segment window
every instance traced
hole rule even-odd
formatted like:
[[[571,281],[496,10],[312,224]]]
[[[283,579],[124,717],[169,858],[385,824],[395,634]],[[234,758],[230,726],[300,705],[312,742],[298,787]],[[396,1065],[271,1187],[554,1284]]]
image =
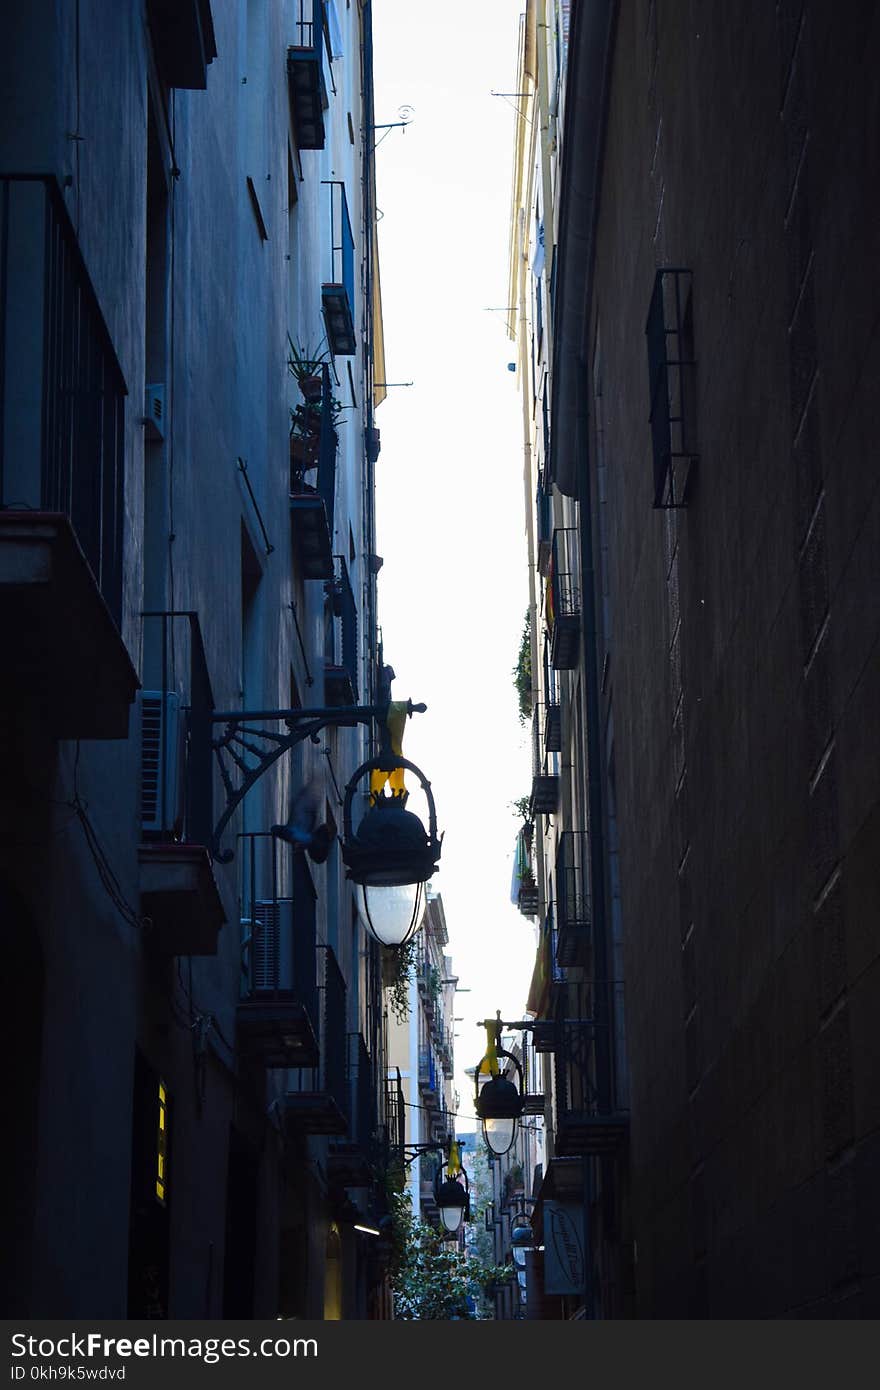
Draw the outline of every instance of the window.
[[[691,271],[684,269],[657,269],[646,326],[648,360],[655,508],[677,508],[687,505],[693,470],[699,456],[696,447],[695,368]]]

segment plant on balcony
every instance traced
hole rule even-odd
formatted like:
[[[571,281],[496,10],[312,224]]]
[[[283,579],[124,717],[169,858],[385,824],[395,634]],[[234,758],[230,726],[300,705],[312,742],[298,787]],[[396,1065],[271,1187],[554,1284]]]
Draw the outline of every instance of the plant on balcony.
[[[288,335],[290,354],[288,358],[288,370],[295,379],[305,402],[320,402],[322,391],[322,366],[329,361],[327,353],[317,348],[313,349],[296,346]]]
[[[512,675],[518,699],[518,715],[521,725],[525,726],[532,714],[532,671],[531,648],[531,628],[530,613],[528,609],[525,615],[516,664],[512,669]]]
[[[409,1015],[410,1008],[409,997],[409,988],[416,962],[416,939],[412,938],[402,946],[394,948],[383,948],[383,980],[389,993],[389,1006],[397,1023],[403,1023]]]

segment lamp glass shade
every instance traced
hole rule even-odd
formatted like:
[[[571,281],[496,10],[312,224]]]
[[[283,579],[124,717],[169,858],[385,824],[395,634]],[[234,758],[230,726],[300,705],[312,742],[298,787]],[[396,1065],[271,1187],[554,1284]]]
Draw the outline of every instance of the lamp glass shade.
[[[525,1264],[526,1252],[524,1247],[512,1246],[512,1256],[514,1264],[518,1270],[525,1268]]]
[[[399,947],[404,945],[419,925],[422,905],[424,884],[420,882],[407,884],[363,885],[356,882],[355,889],[358,911],[366,929],[381,945],[388,947]]]
[[[439,1215],[444,1231],[450,1234],[457,1233],[462,1223],[467,1206],[468,1198],[466,1188],[454,1178],[450,1177],[445,1181],[438,1184],[435,1190]]]
[[[461,1225],[462,1221],[464,1208],[460,1206],[442,1206],[438,1208],[441,1222],[445,1231],[451,1234],[457,1233]]]
[[[486,1143],[492,1153],[499,1156],[506,1154],[513,1144],[517,1125],[517,1117],[491,1117],[483,1120],[483,1132]]]

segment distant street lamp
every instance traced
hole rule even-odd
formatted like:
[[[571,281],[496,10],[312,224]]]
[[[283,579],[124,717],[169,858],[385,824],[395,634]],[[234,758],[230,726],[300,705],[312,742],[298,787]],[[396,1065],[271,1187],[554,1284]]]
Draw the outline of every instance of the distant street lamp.
[[[450,1136],[446,1144],[438,1142],[412,1144],[404,1146],[402,1161],[407,1166],[424,1154],[437,1152],[446,1154],[446,1162],[439,1166],[434,1178],[434,1197],[441,1223],[441,1232],[444,1239],[456,1236],[464,1220],[469,1219],[470,1209],[469,1180],[460,1160],[460,1150],[464,1142]],[[441,1175],[445,1167],[447,1177],[441,1182]]]
[[[496,1020],[485,1020],[488,1038],[487,1051],[475,1070],[475,1103],[477,1115],[482,1122],[483,1136],[492,1156],[501,1156],[508,1152],[514,1141],[518,1122],[524,1110],[523,1079],[522,1069],[516,1058],[500,1046],[502,1024],[499,1011]],[[499,1060],[502,1056],[507,1061],[505,1070],[512,1070],[518,1079],[518,1085],[500,1070]]]

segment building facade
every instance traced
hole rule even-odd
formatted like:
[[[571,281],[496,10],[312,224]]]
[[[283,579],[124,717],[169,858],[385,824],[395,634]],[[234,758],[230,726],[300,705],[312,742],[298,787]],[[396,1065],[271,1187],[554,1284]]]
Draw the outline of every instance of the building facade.
[[[591,991],[607,980],[613,996],[588,998],[589,1038],[596,1114],[631,1113],[614,1155],[596,1156],[585,1196],[593,1274],[586,1315],[658,1317],[874,1317],[878,1301],[876,1035],[878,973],[877,544],[876,422],[878,285],[869,231],[875,219],[877,18],[873,7],[797,0],[770,7],[741,3],[709,16],[658,3],[588,4],[532,6],[534,89],[520,125],[513,256],[524,403],[528,513],[533,549],[536,698],[548,707],[561,670],[562,772],[555,814],[537,823],[543,914],[555,900],[555,952],[537,972],[533,1002],[541,1018],[562,971],[571,990],[567,872],[574,865],[583,888],[581,984]],[[557,1074],[571,1069],[572,1047],[555,1035]],[[564,52],[557,70],[540,36],[557,32]],[[620,1094],[623,1038],[629,1061],[628,1096]]]
[[[391,1110],[402,1115],[400,1134],[405,1145],[446,1144],[458,1131],[458,1094],[454,1084],[454,999],[457,980],[453,973],[451,956],[445,951],[449,940],[442,895],[428,890],[422,922],[414,939],[405,988],[405,1009],[401,1008],[388,1019],[388,1089],[392,1099]],[[440,1224],[434,1194],[434,1177],[442,1158],[439,1151],[418,1155],[408,1167],[406,1178],[413,1214],[429,1224]]]
[[[388,699],[377,638],[373,479],[384,374],[375,236],[370,4],[331,0],[147,0],[129,5],[38,2],[4,16],[0,137],[0,583],[5,655],[0,707],[0,915],[13,949],[9,1047],[16,1129],[3,1255],[5,1308],[28,1317],[383,1317],[388,1305],[377,1241],[354,1230],[354,1220],[381,1216],[386,1050],[380,958],[359,920],[338,850],[345,784],[375,748],[372,722],[342,721],[336,710]],[[296,711],[324,710],[306,730]]]

